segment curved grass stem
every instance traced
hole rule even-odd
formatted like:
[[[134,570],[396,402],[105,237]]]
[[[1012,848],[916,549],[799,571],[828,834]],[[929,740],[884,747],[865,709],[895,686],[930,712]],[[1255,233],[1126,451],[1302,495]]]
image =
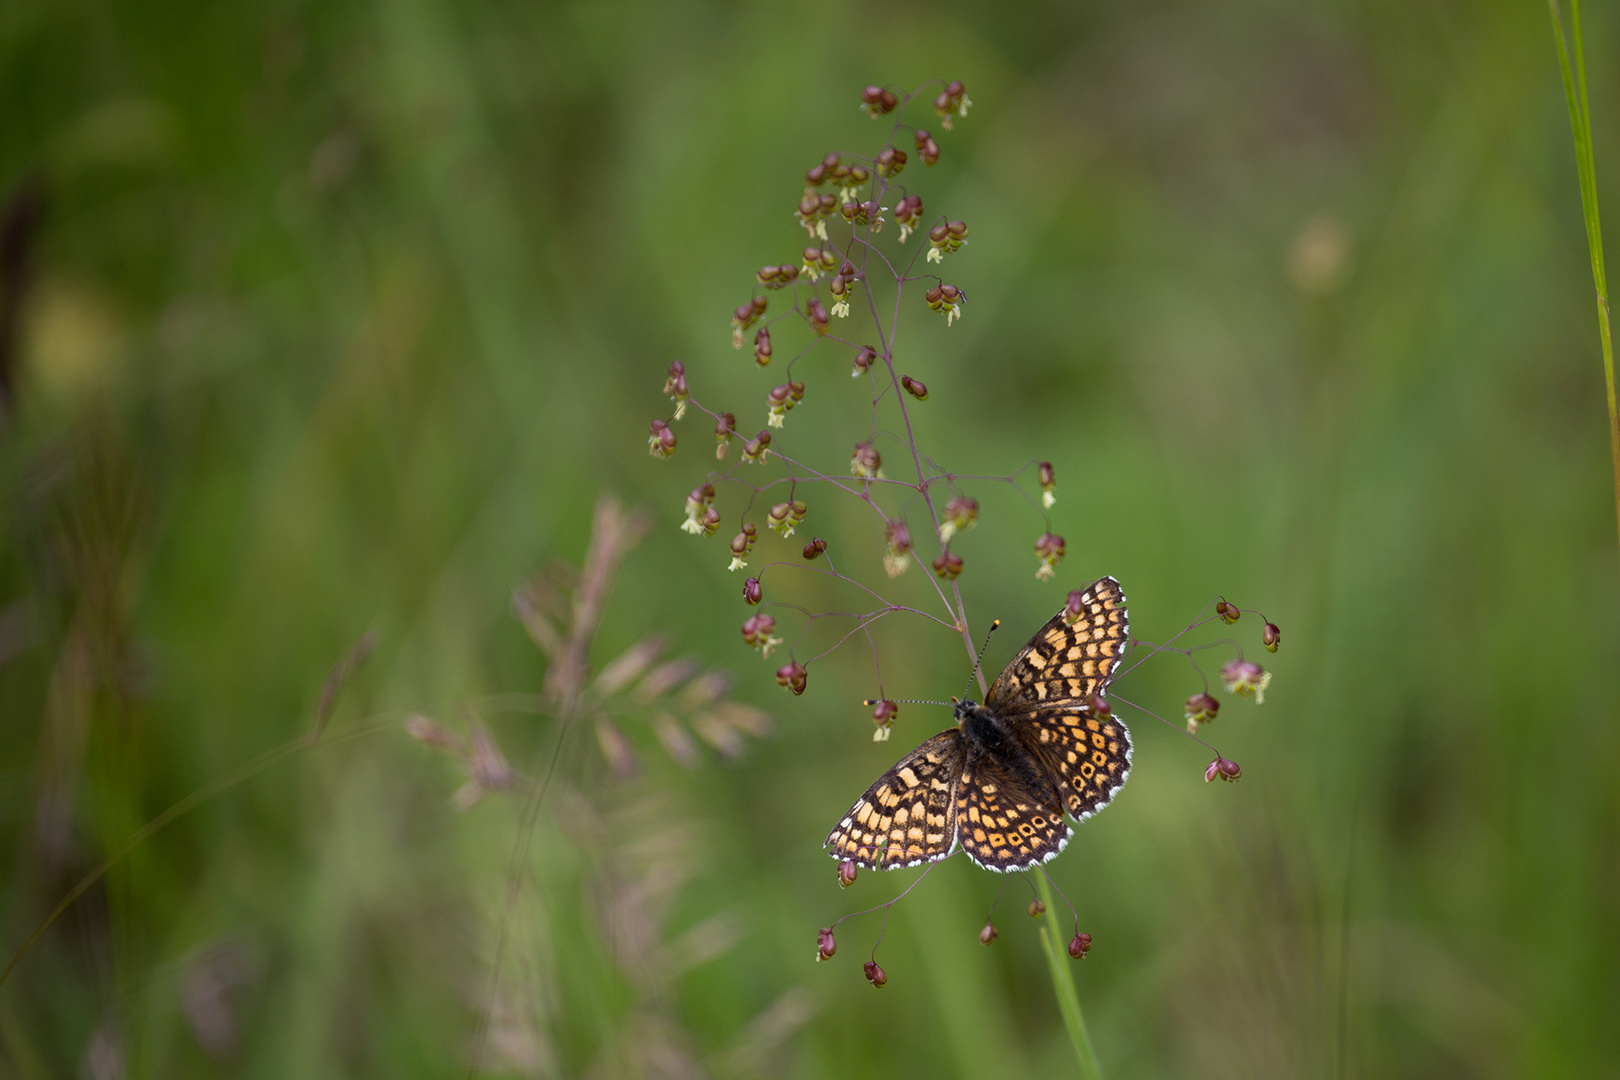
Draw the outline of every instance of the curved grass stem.
[[[1072,968],[1074,961],[1068,957],[1064,941],[1064,936],[1051,886],[1042,873],[1032,875],[1036,889],[1046,907],[1046,921],[1039,927],[1042,944],[1051,972],[1056,1000],[1072,1045],[1086,1080],[1102,1080],[1103,1076],[1099,1060],[1090,1040],[1079,1001]]]

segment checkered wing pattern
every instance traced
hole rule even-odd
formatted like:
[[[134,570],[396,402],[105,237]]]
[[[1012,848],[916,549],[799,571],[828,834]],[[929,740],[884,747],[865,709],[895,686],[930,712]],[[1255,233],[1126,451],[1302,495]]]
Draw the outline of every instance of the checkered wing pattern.
[[[824,844],[835,859],[851,859],[860,867],[884,870],[907,867],[942,859],[953,850],[957,819],[958,789],[962,777],[965,755],[960,729],[952,728],[925,741],[875,782],[831,832]]]
[[[1087,710],[1065,709],[1041,709],[1009,717],[1012,734],[1059,784],[1064,807],[1077,821],[1086,819],[1106,805],[1128,778],[1132,748],[1126,727],[1112,716],[1098,717]]]
[[[1129,638],[1125,596],[1118,582],[1111,577],[1103,577],[1082,591],[1081,614],[1071,626],[1065,609],[1043,626],[993,683],[985,705],[1005,717],[1017,712],[1019,708],[1058,704],[1082,705],[1091,695],[1105,688],[1113,675]]]
[[[1051,789],[1042,795],[998,758],[987,754],[973,754],[965,767],[956,802],[959,841],[971,860],[987,869],[1004,872],[1021,870],[1056,857],[1072,835]]]

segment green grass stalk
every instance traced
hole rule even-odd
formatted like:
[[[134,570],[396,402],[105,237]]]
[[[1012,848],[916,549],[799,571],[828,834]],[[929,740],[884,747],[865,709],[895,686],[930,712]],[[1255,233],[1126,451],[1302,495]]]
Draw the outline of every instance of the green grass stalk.
[[[1556,0],[1547,0],[1553,25],[1575,149],[1582,204],[1597,302],[1605,381],[1617,521],[1617,542],[1620,542],[1620,406],[1616,394],[1612,339],[1597,193],[1579,0],[1571,0],[1571,35],[1566,39],[1561,13]],[[1571,41],[1573,45],[1574,66],[1571,65]]]
[[[1040,937],[1052,976],[1055,995],[1070,1040],[1086,1080],[1102,1080],[1102,1070],[1084,1021],[1072,970],[1075,961],[1068,957],[1063,926],[1060,921],[1051,886],[1044,874],[1038,872],[1033,875],[1036,888],[1046,908],[1046,921],[1040,928]]]

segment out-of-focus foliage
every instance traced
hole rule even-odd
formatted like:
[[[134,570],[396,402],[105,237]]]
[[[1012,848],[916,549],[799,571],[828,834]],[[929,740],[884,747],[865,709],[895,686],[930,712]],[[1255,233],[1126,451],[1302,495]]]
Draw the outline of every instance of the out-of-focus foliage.
[[[885,990],[858,978],[876,923],[845,923],[833,962],[812,963],[815,928],[904,886],[871,873],[841,893],[818,842],[871,777],[948,718],[906,705],[891,744],[870,742],[870,656],[839,652],[792,698],[736,636],[745,609],[723,543],[679,532],[681,499],[705,468],[707,431],[688,427],[674,459],[654,462],[644,444],[669,359],[684,359],[695,394],[762,425],[770,379],[730,346],[727,320],[759,265],[795,257],[801,173],[828,150],[870,151],[879,129],[856,109],[861,85],[962,78],[975,104],[921,183],[930,207],[972,225],[950,271],[971,297],[954,327],[920,309],[898,346],[929,391],[919,436],[948,469],[999,474],[1051,457],[1068,554],[1055,583],[1035,582],[1030,511],[990,491],[960,581],[977,620],[1034,628],[1074,586],[1111,572],[1127,585],[1135,631],[1162,638],[1219,592],[1268,613],[1286,634],[1264,706],[1231,700],[1210,729],[1245,781],[1206,786],[1203,749],[1140,718],[1132,782],[1053,867],[1096,943],[1075,974],[1109,1076],[1596,1076],[1620,1071],[1611,1018],[1620,1012],[1620,592],[1591,296],[1574,172],[1545,12],[1535,5],[1188,3],[1050,6],[329,3],[145,4],[11,0],[0,8],[0,290],[0,857],[6,958],[72,884],[178,799],[311,728],[331,668],[368,629],[376,649],[346,682],[321,742],[220,793],[131,850],[45,934],[0,990],[0,1074],[22,1076],[443,1076],[463,1069],[475,1040],[492,1076],[1025,1076],[1073,1070],[1032,924],[1005,915],[993,949],[976,940],[1000,881],[953,859],[894,911],[884,943]],[[615,726],[639,767],[620,779],[585,723],[564,746],[528,846],[521,789],[453,808],[463,774],[404,734],[409,712],[491,739],[522,777],[546,774],[553,722],[521,711],[548,674],[510,598],[560,560],[581,563],[602,491],[654,510],[652,533],[622,564],[588,659],[595,670],[650,635],[733,676],[733,694],[777,719],[736,761],[637,721]],[[891,696],[945,697],[965,681],[960,642],[917,626],[880,639]],[[1615,21],[1587,11],[1600,199],[1620,207]],[[848,358],[805,366],[810,393],[790,418],[847,458]],[[1168,659],[1121,688],[1173,715],[1195,685]],[[814,530],[876,567],[882,538],[829,502]]]

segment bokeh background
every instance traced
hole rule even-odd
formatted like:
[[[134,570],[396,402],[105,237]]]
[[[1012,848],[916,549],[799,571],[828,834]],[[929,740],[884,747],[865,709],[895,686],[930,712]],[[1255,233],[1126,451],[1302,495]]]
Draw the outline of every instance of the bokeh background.
[[[1075,586],[1110,572],[1127,585],[1135,631],[1162,639],[1219,593],[1269,614],[1285,634],[1264,706],[1231,700],[1210,732],[1245,780],[1206,786],[1204,748],[1140,717],[1134,778],[1053,867],[1097,944],[1074,974],[1108,1076],[1587,1077],[1620,1073],[1620,710],[1620,583],[1592,291],[1549,18],[1537,3],[858,5],[447,3],[118,3],[12,0],[0,8],[3,419],[0,423],[0,949],[8,959],[67,889],[178,800],[212,783],[208,797],[124,854],[37,942],[0,989],[0,1073],[10,1076],[452,1076],[531,1076],[1075,1076],[1021,883],[1012,881],[991,950],[975,938],[1001,881],[953,859],[894,910],[880,954],[891,981],[877,994],[858,975],[878,920],[846,922],[833,963],[811,963],[816,927],[897,892],[911,874],[865,875],[842,893],[818,844],[833,820],[897,753],[946,723],[944,711],[905,706],[891,744],[870,742],[871,654],[851,646],[812,666],[810,692],[789,698],[736,634],[745,609],[719,537],[699,542],[675,528],[712,445],[700,419],[669,462],[644,448],[668,360],[683,358],[697,397],[753,423],[776,376],[730,349],[727,320],[759,264],[795,258],[800,175],[827,150],[874,152],[882,131],[855,108],[861,85],[962,78],[974,103],[934,170],[907,172],[928,205],[972,227],[949,272],[971,299],[949,331],[918,302],[902,324],[901,365],[930,385],[919,437],[953,471],[998,474],[1050,457],[1069,554],[1054,584],[1032,577],[1037,514],[990,484],[961,581],[975,623],[1007,620],[993,666]],[[489,736],[521,776],[543,776],[563,725],[534,706],[549,668],[517,613],[534,615],[585,556],[600,495],[649,509],[650,531],[617,572],[589,655],[597,667],[654,632],[674,655],[732,671],[734,698],[770,711],[771,733],[674,735],[631,707],[606,735],[575,725],[537,817],[511,792],[457,808],[457,762],[404,734],[408,712]],[[836,472],[862,419],[844,355],[826,350],[796,370],[810,389],[784,436]],[[957,694],[966,668],[959,640],[917,622],[879,635],[887,692],[903,697]],[[1620,214],[1614,14],[1586,11],[1601,199]],[[870,575],[881,540],[860,506],[822,497],[809,525]],[[233,771],[312,729],[333,667],[367,631],[376,648],[341,687],[322,742],[240,779]],[[1133,672],[1120,690],[1175,720],[1197,678],[1172,656]],[[848,606],[836,591],[800,582],[783,594],[820,607]],[[926,599],[915,573],[895,593]]]

